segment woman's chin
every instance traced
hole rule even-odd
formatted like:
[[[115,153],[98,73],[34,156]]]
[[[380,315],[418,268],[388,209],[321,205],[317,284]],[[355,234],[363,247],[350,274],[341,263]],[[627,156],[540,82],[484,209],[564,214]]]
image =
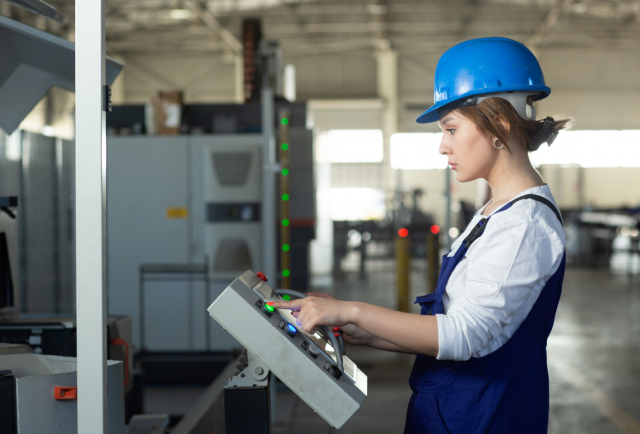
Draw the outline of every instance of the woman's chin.
[[[456,171],[456,180],[461,183],[465,183],[477,180],[479,178],[475,177],[471,177],[466,174],[463,172]]]

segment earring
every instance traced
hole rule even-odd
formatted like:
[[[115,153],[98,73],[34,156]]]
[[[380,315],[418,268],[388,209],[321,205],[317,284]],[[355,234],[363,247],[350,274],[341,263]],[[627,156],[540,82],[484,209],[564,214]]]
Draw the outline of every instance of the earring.
[[[504,148],[504,142],[500,147],[496,146],[496,141],[497,143],[498,138],[494,138],[493,143],[494,148],[496,149],[500,149]]]

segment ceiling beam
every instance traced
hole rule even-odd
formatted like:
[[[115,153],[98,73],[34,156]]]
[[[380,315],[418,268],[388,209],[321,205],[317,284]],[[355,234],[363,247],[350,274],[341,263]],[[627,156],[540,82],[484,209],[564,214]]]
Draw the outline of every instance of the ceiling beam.
[[[543,40],[551,31],[558,21],[562,12],[568,10],[575,0],[557,0],[550,10],[545,19],[532,36],[528,40],[525,45],[526,45],[532,50],[538,47]]]
[[[243,46],[241,42],[213,16],[213,14],[203,7],[195,0],[185,0],[185,5],[201,19],[209,29],[222,39],[236,54],[241,54],[243,51]]]

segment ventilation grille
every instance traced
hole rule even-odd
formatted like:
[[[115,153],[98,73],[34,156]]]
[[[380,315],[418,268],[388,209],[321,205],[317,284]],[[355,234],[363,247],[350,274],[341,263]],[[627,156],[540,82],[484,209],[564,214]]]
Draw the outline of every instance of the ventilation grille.
[[[251,152],[239,152],[219,153],[212,153],[213,170],[216,174],[218,181],[221,186],[240,186],[246,183],[251,164],[252,156]]]
[[[240,272],[249,269],[253,269],[250,251],[246,242],[241,239],[222,239],[218,246],[214,267],[214,272]]]

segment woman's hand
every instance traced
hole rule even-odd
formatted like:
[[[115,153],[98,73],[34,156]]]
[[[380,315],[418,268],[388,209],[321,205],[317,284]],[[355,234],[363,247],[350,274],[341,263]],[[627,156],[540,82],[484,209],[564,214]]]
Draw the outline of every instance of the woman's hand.
[[[311,296],[306,298],[289,301],[267,302],[275,308],[288,309],[295,311],[300,311],[295,314],[297,324],[305,331],[312,334],[316,332],[319,327],[323,325],[331,327],[340,327],[345,326],[350,323],[352,302],[338,301],[330,297]]]

